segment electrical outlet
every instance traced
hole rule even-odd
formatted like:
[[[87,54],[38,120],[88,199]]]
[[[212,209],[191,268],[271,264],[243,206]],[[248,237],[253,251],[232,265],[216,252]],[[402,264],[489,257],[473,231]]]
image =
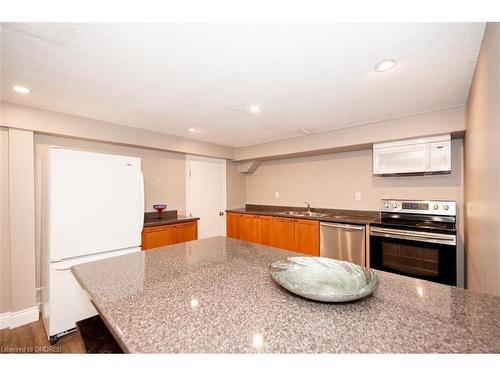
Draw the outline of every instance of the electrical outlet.
[[[355,200],[357,201],[361,201],[361,192],[356,192],[355,195]]]
[[[279,192],[275,192],[274,196],[275,196],[276,199],[279,199],[280,195]]]

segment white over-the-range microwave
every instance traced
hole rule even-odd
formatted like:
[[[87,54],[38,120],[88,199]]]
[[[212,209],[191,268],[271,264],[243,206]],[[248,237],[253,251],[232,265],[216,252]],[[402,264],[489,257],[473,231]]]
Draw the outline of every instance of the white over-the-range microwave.
[[[373,174],[386,176],[397,175],[447,174],[451,173],[451,134],[412,139],[381,143],[373,145]]]

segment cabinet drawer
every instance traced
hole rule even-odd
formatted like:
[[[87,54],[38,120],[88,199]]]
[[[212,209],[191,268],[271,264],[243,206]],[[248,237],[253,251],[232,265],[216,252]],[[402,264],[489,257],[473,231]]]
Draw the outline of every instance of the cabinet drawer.
[[[145,250],[173,244],[173,226],[167,225],[165,226],[159,226],[155,227],[145,228],[142,233],[142,249]]]
[[[174,224],[174,243],[178,243],[190,241],[197,239],[197,221],[193,222],[189,222],[180,224]]]
[[[197,222],[195,221],[177,224],[173,224],[144,228],[142,235],[142,250],[150,249],[169,245],[198,239],[197,238]]]

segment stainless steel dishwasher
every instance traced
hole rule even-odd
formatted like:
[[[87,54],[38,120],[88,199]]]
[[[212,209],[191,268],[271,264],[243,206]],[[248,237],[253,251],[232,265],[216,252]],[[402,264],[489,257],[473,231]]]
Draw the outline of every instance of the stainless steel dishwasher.
[[[320,256],[347,261],[363,266],[365,266],[365,225],[356,225],[325,222],[320,222]]]

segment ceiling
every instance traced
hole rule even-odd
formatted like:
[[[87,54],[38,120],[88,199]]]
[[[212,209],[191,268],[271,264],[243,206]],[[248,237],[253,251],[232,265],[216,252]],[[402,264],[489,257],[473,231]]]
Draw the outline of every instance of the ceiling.
[[[3,23],[2,27],[1,86],[2,100],[19,104],[101,120],[234,147],[238,147],[305,135],[298,132],[304,128],[316,133],[464,104],[467,98],[484,30],[484,23],[366,24],[333,23],[257,24],[210,24],[182,23],[160,24],[106,23]],[[395,69],[380,73],[374,70],[375,64],[386,59],[396,59]],[[24,96],[11,90],[14,85],[28,86],[32,92]],[[262,110],[254,115],[248,111],[250,105],[259,105]],[[187,128],[196,128],[200,132],[190,135]]]

